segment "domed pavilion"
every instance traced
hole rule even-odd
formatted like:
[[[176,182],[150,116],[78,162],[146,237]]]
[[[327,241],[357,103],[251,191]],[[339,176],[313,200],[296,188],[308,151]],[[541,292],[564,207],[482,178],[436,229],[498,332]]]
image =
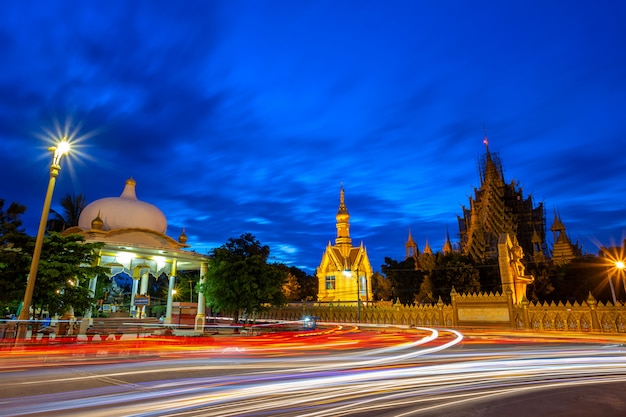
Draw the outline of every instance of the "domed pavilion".
[[[115,279],[121,277],[132,278],[132,288],[130,292],[130,316],[136,316],[138,306],[149,292],[150,281],[165,277],[168,281],[168,285],[165,323],[171,323],[173,296],[177,271],[193,271],[197,269],[201,282],[208,269],[208,257],[189,250],[184,230],[177,240],[166,235],[167,223],[166,217],[160,209],[151,204],[138,199],[135,190],[136,183],[132,178],[127,180],[122,194],[118,197],[108,197],[94,201],[85,207],[80,216],[78,226],[66,230],[63,234],[81,234],[87,242],[101,242],[105,245],[99,252],[98,265],[110,268],[111,273],[110,277],[94,277],[90,280],[89,289],[95,294],[98,279],[111,280],[106,284],[114,292],[119,289]],[[203,295],[198,293],[198,308],[195,324],[195,330],[202,330],[205,322],[205,304]],[[107,308],[115,308],[114,301],[110,304],[103,300]]]

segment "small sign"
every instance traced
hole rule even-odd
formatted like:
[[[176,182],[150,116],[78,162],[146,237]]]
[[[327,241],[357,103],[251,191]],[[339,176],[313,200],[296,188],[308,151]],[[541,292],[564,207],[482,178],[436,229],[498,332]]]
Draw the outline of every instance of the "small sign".
[[[150,304],[150,297],[135,297],[134,301],[134,305],[137,306],[149,306]]]

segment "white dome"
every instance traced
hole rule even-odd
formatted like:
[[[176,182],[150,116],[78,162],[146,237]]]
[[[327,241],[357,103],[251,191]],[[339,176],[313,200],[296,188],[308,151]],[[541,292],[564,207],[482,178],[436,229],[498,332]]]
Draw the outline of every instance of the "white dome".
[[[124,189],[120,197],[111,197],[99,199],[87,205],[81,213],[79,220],[78,226],[85,230],[92,229],[92,221],[99,217],[103,223],[102,230],[113,230],[129,228],[138,228],[150,230],[165,234],[167,227],[167,221],[165,215],[154,205],[138,200],[135,193],[135,182],[132,178],[127,181]]]

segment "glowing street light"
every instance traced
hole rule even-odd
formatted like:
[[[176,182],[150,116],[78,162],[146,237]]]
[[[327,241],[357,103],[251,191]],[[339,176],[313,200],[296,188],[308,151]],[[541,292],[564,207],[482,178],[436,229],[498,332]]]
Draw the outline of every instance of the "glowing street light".
[[[614,306],[617,306],[617,302],[615,288],[612,279],[616,272],[618,277],[618,281],[621,277],[624,288],[625,293],[626,291],[626,280],[624,276],[626,269],[626,263],[621,260],[610,260],[610,263],[612,266],[609,271],[609,276],[608,278],[612,296]]]
[[[26,336],[30,310],[41,253],[44,235],[52,199],[52,197],[57,177],[61,168],[60,163],[62,157],[69,153],[70,145],[65,135],[60,142],[55,146],[49,148],[48,150],[53,153],[53,159],[50,168],[50,177],[39,226],[26,289],[24,297],[23,304],[19,317],[17,339],[24,339]]]
[[[626,292],[626,278],[625,274],[626,270],[626,263],[622,260],[617,260],[614,265],[615,269],[617,269],[618,274],[622,280],[622,281],[624,288],[625,294]]]
[[[617,306],[617,300],[615,288],[613,281],[613,277],[616,276],[618,286],[620,277],[624,286],[624,290],[626,293],[626,254],[624,251],[626,248],[626,239],[622,247],[613,246],[611,247],[601,247],[599,254],[602,258],[605,258],[605,262],[608,279],[614,306]]]

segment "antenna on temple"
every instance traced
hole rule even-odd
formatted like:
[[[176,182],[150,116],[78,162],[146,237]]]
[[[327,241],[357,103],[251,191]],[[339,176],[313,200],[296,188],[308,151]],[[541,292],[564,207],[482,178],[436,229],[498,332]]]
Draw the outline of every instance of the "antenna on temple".
[[[483,122],[483,126],[484,134],[483,143],[484,143],[488,152],[488,148],[489,142],[486,129],[486,126]]]

